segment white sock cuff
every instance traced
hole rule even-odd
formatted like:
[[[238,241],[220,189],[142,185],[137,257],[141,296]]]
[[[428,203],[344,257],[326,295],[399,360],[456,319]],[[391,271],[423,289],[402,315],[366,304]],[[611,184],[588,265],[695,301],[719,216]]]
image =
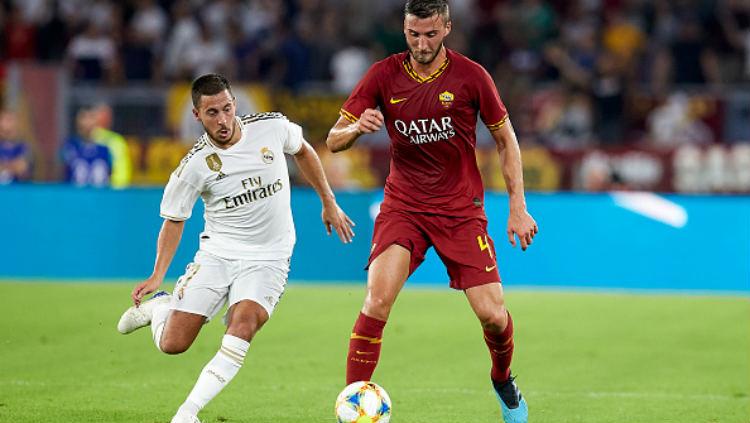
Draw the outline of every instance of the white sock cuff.
[[[245,340],[235,336],[227,334],[224,334],[222,341],[222,346],[225,346],[242,351],[244,354],[248,351],[250,343]]]
[[[155,307],[153,311],[152,318],[151,326],[152,334],[152,338],[158,350],[161,351],[160,342],[163,332],[166,321],[171,311],[170,304],[160,304]]]
[[[249,342],[232,335],[226,334],[222,340],[222,344],[220,349],[220,353],[231,362],[237,366],[242,366],[245,357],[250,344]]]

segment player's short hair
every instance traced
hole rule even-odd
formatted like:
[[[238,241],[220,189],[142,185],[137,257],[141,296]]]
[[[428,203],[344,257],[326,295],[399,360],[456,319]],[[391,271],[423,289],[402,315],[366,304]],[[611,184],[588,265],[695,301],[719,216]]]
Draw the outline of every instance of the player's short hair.
[[[440,15],[445,23],[450,22],[450,15],[448,1],[446,0],[408,0],[405,5],[404,10],[404,15],[413,15],[421,19],[428,18],[436,14]]]
[[[194,80],[191,87],[192,100],[193,106],[197,108],[199,106],[201,97],[205,95],[208,96],[219,94],[225,90],[232,94],[230,83],[223,75],[212,73],[201,76]]]

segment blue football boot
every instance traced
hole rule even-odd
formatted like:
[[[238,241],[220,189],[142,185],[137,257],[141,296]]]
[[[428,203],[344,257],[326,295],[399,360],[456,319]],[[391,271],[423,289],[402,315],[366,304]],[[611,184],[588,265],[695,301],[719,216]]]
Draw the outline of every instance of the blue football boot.
[[[507,381],[498,383],[493,381],[493,385],[497,398],[501,405],[504,423],[528,423],[528,409],[527,404],[520,391],[514,381],[516,377],[512,376]]]

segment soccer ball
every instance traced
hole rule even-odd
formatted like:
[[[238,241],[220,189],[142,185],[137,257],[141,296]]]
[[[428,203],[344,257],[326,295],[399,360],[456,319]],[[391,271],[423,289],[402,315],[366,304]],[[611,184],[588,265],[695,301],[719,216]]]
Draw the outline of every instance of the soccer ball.
[[[389,397],[385,390],[380,386],[372,382],[359,381],[351,384],[344,388],[342,392],[338,395],[335,406],[335,412],[338,423],[388,423],[391,416],[391,402]]]

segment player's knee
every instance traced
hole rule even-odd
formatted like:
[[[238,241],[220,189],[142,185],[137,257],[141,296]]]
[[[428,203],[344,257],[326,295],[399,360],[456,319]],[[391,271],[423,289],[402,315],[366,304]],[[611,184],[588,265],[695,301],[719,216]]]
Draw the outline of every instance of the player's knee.
[[[364,313],[369,316],[383,321],[387,320],[389,314],[392,307],[393,301],[383,296],[372,295],[368,295],[365,301],[364,308]]]
[[[482,313],[478,316],[483,327],[486,331],[494,333],[500,333],[504,331],[508,323],[507,310],[503,305],[486,311]]]
[[[159,344],[159,348],[163,353],[171,355],[181,354],[189,349],[191,343],[177,341],[169,338],[162,338]]]
[[[234,322],[229,326],[227,330],[227,334],[243,339],[249,342],[260,329],[264,322],[259,321],[255,321],[245,320],[246,321]]]

